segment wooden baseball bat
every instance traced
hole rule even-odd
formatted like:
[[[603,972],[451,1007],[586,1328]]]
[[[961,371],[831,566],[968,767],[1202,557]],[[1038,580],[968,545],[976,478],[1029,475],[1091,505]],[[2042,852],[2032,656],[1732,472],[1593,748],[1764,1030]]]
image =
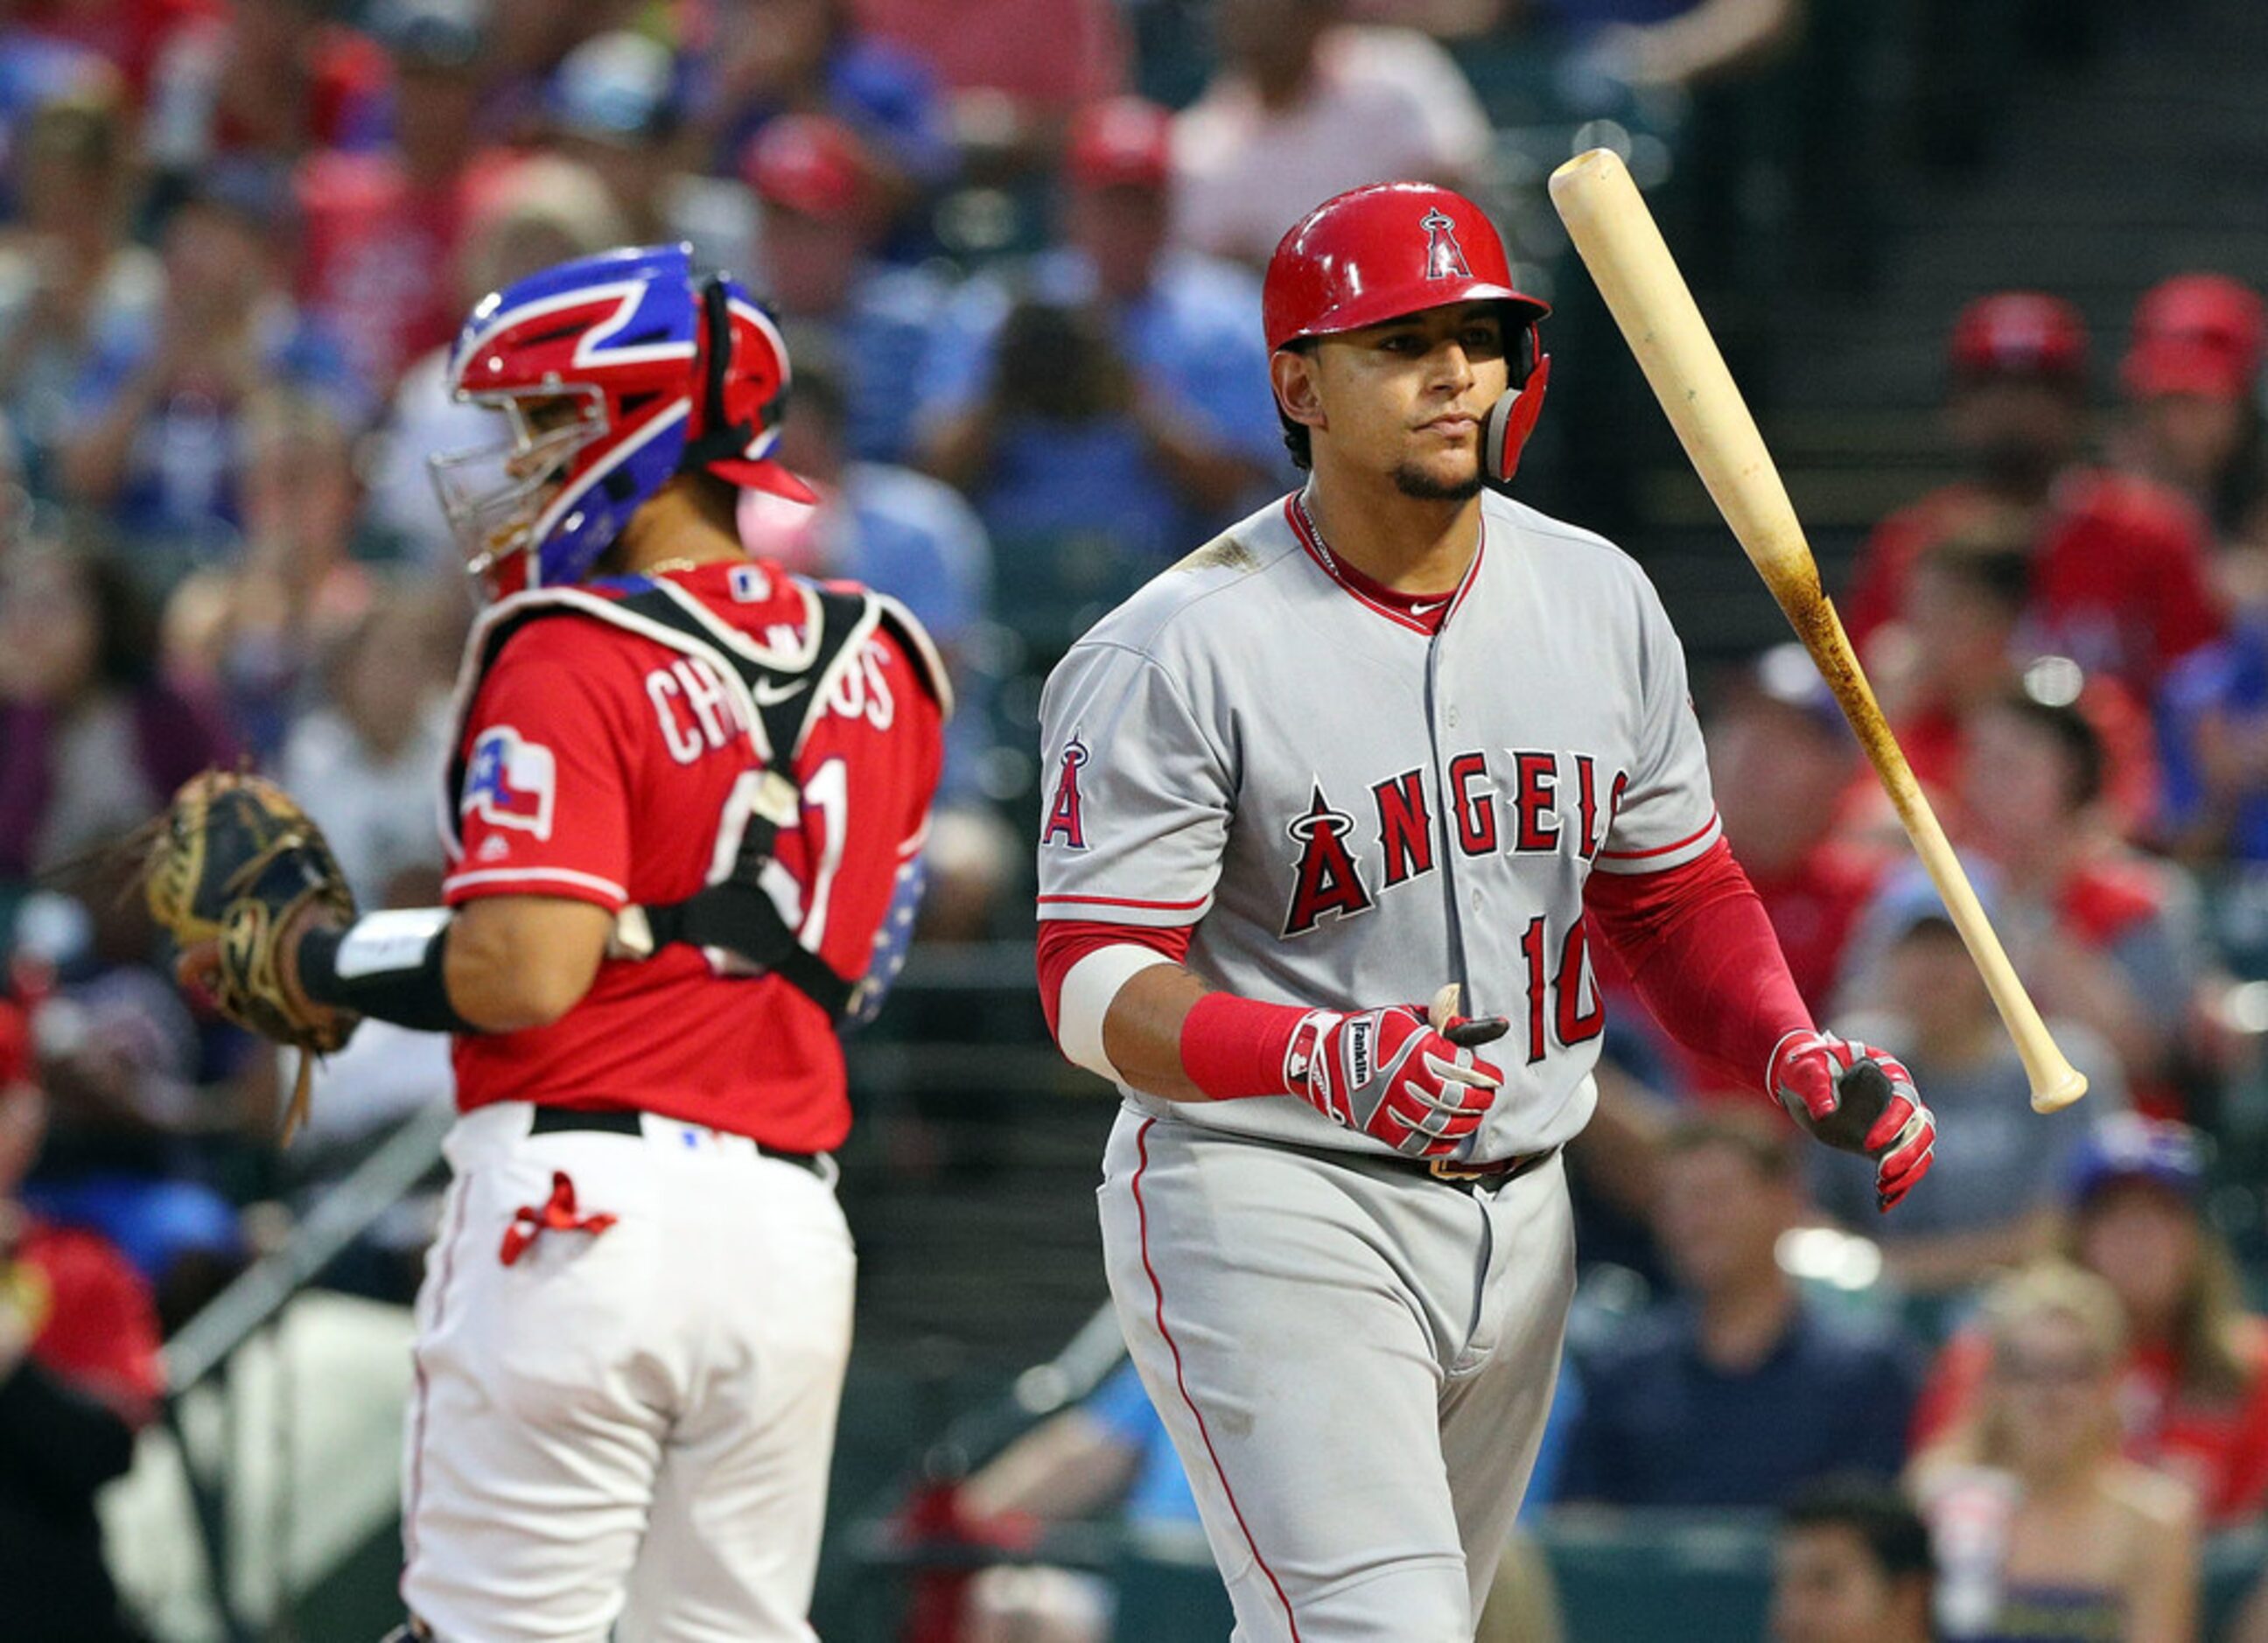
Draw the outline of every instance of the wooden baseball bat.
[[[1817,572],[1814,558],[1775,465],[1651,215],[1619,156],[1597,148],[1561,165],[1549,181],[1552,200],[1692,462],[1721,512],[1811,655],[1864,748],[2006,1023],[2028,1074],[2034,1110],[2053,1112],[2080,1098],[2088,1086],[2056,1044],[2018,977],[1882,714]]]

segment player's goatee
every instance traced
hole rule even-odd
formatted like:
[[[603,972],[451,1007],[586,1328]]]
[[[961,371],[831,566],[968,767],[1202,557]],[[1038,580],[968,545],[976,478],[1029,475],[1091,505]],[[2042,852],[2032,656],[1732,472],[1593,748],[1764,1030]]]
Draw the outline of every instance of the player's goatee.
[[[1484,488],[1477,467],[1462,479],[1448,480],[1439,478],[1411,464],[1403,464],[1395,470],[1393,479],[1403,495],[1414,499],[1430,501],[1462,502],[1476,497]]]

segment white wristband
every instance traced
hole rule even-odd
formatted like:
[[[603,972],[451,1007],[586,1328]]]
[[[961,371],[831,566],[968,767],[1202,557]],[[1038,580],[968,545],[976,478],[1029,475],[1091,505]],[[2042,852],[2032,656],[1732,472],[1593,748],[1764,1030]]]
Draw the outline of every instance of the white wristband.
[[[1130,942],[1102,947],[1081,957],[1064,976],[1058,1001],[1057,1041],[1066,1058],[1117,1084],[1125,1081],[1106,1055],[1103,1045],[1103,1025],[1111,1004],[1127,982],[1145,969],[1173,961],[1153,948]]]

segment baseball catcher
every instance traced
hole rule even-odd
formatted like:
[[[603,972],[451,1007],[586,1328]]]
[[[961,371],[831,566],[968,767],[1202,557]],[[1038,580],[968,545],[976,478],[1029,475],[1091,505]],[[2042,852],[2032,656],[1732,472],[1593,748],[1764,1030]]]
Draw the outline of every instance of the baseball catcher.
[[[786,345],[755,296],[679,246],[626,247],[528,273],[474,306],[449,357],[451,391],[489,414],[490,443],[431,458],[441,500],[485,599],[461,662],[442,791],[443,905],[357,914],[318,830],[278,788],[252,777],[210,773],[186,785],[150,836],[149,905],[182,946],[181,975],[248,1028],[315,1055],[341,1047],[363,1017],[450,1036],[457,1117],[444,1146],[453,1176],[416,1309],[415,1401],[406,1433],[402,1593],[414,1637],[449,1642],[806,1642],[837,1403],[850,1346],[855,1251],[834,1190],[850,1116],[839,1032],[876,1008],[909,939],[951,691],[934,645],[895,600],[850,582],[811,580],[745,552],[735,523],[743,490],[818,499],[772,457],[790,375]]]

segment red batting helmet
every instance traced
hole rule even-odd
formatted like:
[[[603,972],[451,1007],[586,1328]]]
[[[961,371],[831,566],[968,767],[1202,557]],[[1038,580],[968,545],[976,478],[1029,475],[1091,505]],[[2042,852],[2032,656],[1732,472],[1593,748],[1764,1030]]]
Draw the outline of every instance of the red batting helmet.
[[[1345,332],[1439,306],[1474,300],[1498,300],[1515,306],[1517,322],[1532,323],[1549,312],[1547,305],[1514,289],[1501,238],[1479,207],[1454,192],[1422,182],[1388,182],[1344,192],[1314,209],[1283,237],[1268,264],[1263,291],[1263,326],[1271,352],[1298,340]]]
[[[1496,229],[1478,206],[1454,191],[1419,181],[1373,184],[1335,195],[1302,218],[1280,239],[1266,270],[1263,297],[1264,337],[1271,352],[1301,341],[1344,333],[1439,306],[1476,300],[1505,304],[1507,337],[1513,360],[1511,389],[1490,413],[1484,435],[1484,468],[1496,483],[1510,479],[1539,412],[1550,364],[1540,353],[1535,327],[1550,306],[1514,287],[1505,248]]]

